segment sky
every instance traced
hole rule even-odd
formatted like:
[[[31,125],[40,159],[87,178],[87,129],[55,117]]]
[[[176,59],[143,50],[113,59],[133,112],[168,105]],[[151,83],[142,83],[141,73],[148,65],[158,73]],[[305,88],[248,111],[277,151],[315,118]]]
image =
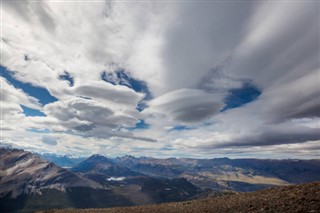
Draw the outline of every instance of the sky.
[[[41,153],[69,154],[77,156],[87,156],[97,153],[112,157],[129,154],[135,156],[213,158],[219,157],[242,158],[320,158],[320,1],[89,1],[49,1],[1,1],[1,58],[0,63],[1,77],[1,144]]]

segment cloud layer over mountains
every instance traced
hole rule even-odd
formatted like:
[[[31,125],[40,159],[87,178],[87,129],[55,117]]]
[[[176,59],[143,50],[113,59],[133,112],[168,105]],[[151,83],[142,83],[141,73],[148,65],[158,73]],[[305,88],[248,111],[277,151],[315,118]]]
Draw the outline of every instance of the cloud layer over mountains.
[[[108,154],[113,156],[127,154],[163,157],[170,156],[212,157],[217,156],[244,157],[282,157],[313,158],[319,156],[320,128],[320,59],[320,6],[318,1],[287,1],[196,2],[85,2],[25,1],[14,2],[6,1],[2,3],[1,64],[1,134],[1,142],[40,152],[70,153],[81,155],[96,153]],[[50,95],[45,95],[44,90]]]

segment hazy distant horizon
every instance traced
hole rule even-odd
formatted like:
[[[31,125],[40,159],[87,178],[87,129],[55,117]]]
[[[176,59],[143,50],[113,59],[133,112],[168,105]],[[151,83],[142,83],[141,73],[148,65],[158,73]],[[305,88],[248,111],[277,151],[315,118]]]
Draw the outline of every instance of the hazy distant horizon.
[[[112,159],[119,158],[127,157],[140,158],[144,158],[163,159],[161,160],[170,159],[196,159],[201,160],[222,159],[229,159],[233,160],[242,159],[248,159],[269,160],[319,160],[320,158],[320,157],[317,157],[311,158],[307,156],[304,156],[300,158],[292,158],[289,156],[286,158],[273,157],[249,156],[240,157],[212,156],[207,157],[175,156],[160,156],[136,155],[125,154],[121,155],[122,154],[112,156],[107,154],[100,154],[96,153],[89,155],[83,155],[63,154],[50,153],[48,152],[40,153],[35,151],[29,150],[29,152],[33,153],[34,154],[43,156],[60,157],[64,157],[80,159],[82,158],[85,159],[89,158],[95,155],[99,155],[108,158]],[[20,149],[26,151],[28,151],[27,149],[24,149],[16,147],[8,147],[11,149]],[[4,147],[5,148],[9,148],[4,146],[0,147],[0,148]]]

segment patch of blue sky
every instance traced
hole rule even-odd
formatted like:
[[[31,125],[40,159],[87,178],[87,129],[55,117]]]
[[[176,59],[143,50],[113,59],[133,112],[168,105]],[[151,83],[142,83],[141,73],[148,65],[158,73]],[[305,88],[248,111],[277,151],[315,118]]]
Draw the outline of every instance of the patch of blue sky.
[[[225,98],[224,102],[226,105],[224,109],[220,111],[223,111],[234,108],[240,107],[245,104],[249,103],[255,100],[261,95],[261,91],[259,89],[252,85],[248,83],[241,88],[237,89],[233,89],[229,91],[229,95]]]
[[[171,131],[182,131],[195,129],[195,127],[183,125],[177,125],[168,130]]]
[[[126,129],[133,131],[131,130],[142,129],[147,129],[151,126],[148,124],[144,122],[146,121],[142,120],[138,120],[140,121],[136,123],[135,126],[135,127],[128,128]]]
[[[32,109],[23,105],[20,105],[23,110],[23,113],[27,116],[46,116],[44,113],[36,109]]]
[[[40,129],[30,128],[25,130],[36,133],[50,133],[51,131],[50,130],[45,128],[46,129]]]
[[[69,72],[65,71],[62,75],[59,75],[59,79],[62,80],[67,81],[71,87],[74,86],[74,79]]]
[[[53,96],[49,93],[47,89],[39,87],[34,86],[29,83],[25,83],[15,79],[14,76],[14,72],[7,70],[5,67],[1,66],[0,65],[1,76],[8,80],[14,87],[22,89],[25,93],[38,99],[41,104],[44,105],[57,101],[58,99]]]
[[[140,112],[147,108],[148,106],[144,100],[142,101],[141,101],[137,104],[136,109]]]

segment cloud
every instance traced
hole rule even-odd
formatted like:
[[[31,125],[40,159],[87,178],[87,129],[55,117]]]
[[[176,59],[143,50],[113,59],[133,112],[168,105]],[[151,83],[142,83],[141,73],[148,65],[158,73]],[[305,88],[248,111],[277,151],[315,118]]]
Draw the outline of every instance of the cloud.
[[[3,17],[7,21],[3,28],[4,45],[3,50],[3,64],[13,71],[17,71],[16,76],[20,80],[42,86],[48,89],[53,95],[58,96],[68,84],[66,81],[59,81],[57,77],[66,71],[74,77],[75,84],[81,84],[89,80],[99,80],[102,71],[109,69],[112,64],[116,64],[128,70],[140,79],[153,79],[152,85],[156,85],[154,77],[154,62],[148,59],[155,57],[146,50],[152,50],[153,40],[156,44],[160,39],[154,37],[162,34],[163,24],[167,21],[165,12],[171,8],[164,4],[141,3],[134,5],[126,3],[104,2],[96,2],[90,5],[86,3],[74,3],[62,4],[54,2],[37,2],[27,1],[22,4],[16,4],[9,2],[3,5]],[[44,27],[43,22],[50,22],[53,27]],[[28,37],[28,45],[23,41]],[[145,46],[145,51],[141,51],[141,46]],[[25,54],[29,60],[25,61]],[[41,75],[46,71],[46,76]],[[31,32],[25,29],[33,29]]]
[[[12,131],[18,129],[24,128],[25,122],[25,115],[23,114],[23,110],[21,106],[22,105],[26,106],[30,108],[40,110],[42,111],[42,107],[37,99],[25,93],[20,89],[16,88],[12,85],[4,78],[0,76],[0,82],[1,88],[0,93],[1,99],[0,103],[1,111],[1,131]]]
[[[73,129],[77,134],[81,134],[85,137],[97,137],[108,138],[116,136],[117,137],[130,138],[139,140],[154,141],[156,140],[145,137],[140,137],[128,132],[121,132],[119,128],[135,127],[135,125],[139,120],[140,117],[138,111],[133,112],[128,109],[120,110],[118,107],[118,111],[114,111],[110,108],[107,107],[105,102],[97,101],[99,100],[80,98],[74,98],[66,101],[60,101],[49,104],[44,107],[44,112],[50,117],[57,119],[59,124],[67,129]]]
[[[228,59],[236,45],[240,42],[244,35],[246,20],[250,17],[252,4],[251,2],[232,3],[212,2],[199,3],[195,2],[177,3],[177,15],[168,28],[166,35],[166,42],[164,46],[162,54],[164,66],[163,73],[163,82],[166,92],[186,87],[193,87],[210,69],[218,67]]]
[[[290,158],[299,159],[317,159],[320,152],[317,145],[320,141],[313,141],[311,142],[290,144],[276,145],[264,146],[260,147],[258,146],[250,147],[252,146],[246,147],[228,147],[224,148],[206,149],[201,149],[197,151],[203,155],[205,153],[210,153],[216,156],[220,156],[222,157],[226,155],[233,157],[240,158],[266,158],[270,159],[274,158],[279,159],[279,155],[286,159]]]
[[[264,114],[267,120],[271,122],[281,122],[288,119],[299,118],[313,118],[320,117],[320,111],[319,82],[319,69],[314,69],[316,70],[309,71],[303,76],[288,82],[276,85],[265,90],[261,97],[261,104],[262,114]]]
[[[151,108],[147,110],[146,113],[160,113],[168,115],[169,119],[180,122],[190,123],[195,122],[199,122],[212,116],[217,113],[222,109],[223,105],[221,101],[221,97],[210,94],[200,90],[192,89],[181,89],[163,95],[149,102]]]
[[[229,76],[228,77],[226,73],[223,66],[218,66],[213,69],[211,69],[205,74],[202,77],[198,82],[196,86],[198,88],[204,90],[208,92],[212,92],[216,93],[219,92],[224,93],[232,89],[238,89],[242,87],[244,83],[248,83],[248,79],[236,79]]]
[[[42,138],[42,142],[50,146],[54,146],[58,144],[58,142],[57,138],[52,137],[48,136],[43,136]]]
[[[111,102],[123,104],[136,106],[139,101],[143,98],[143,94],[142,93],[138,93],[133,90],[128,88],[129,87],[118,85],[114,85],[104,82],[100,81],[97,81],[93,82],[89,82],[91,83],[86,85],[84,84],[80,85],[73,90],[72,94],[80,96],[88,97],[94,99]]]
[[[1,77],[0,76],[1,89],[0,94],[1,92],[1,101],[4,103],[9,103],[13,104],[14,103],[20,105],[24,105],[30,108],[41,110],[41,106],[38,100],[35,98],[23,92],[23,90],[16,88],[9,83],[5,78]]]
[[[261,131],[257,130],[257,132],[244,134],[245,135],[236,136],[229,141],[223,141],[221,144],[217,141],[213,142],[211,148],[235,147],[248,146],[250,147],[255,146],[267,146],[274,145],[287,144],[304,143],[310,141],[316,141],[320,140],[320,134],[318,128],[301,127],[291,127],[290,128],[286,127],[287,128],[273,128]]]
[[[266,120],[281,121],[287,119],[298,117],[311,116],[318,116],[315,109],[319,104],[319,100],[315,95],[318,90],[317,85],[319,81],[318,73],[320,64],[318,59],[320,54],[319,37],[319,10],[318,3],[312,2],[296,2],[284,3],[267,2],[258,5],[248,24],[246,35],[235,50],[230,63],[226,68],[229,74],[235,78],[243,77],[252,79],[253,82],[263,90],[261,98],[265,105],[260,106],[268,109],[264,110]]]
[[[73,152],[87,155],[88,141],[92,152],[132,153],[143,155],[145,149],[152,155],[165,156],[176,155],[209,156],[221,153],[233,156],[249,153],[259,155],[264,153],[287,156],[285,150],[281,151],[276,148],[290,147],[290,151],[300,156],[299,147],[304,147],[306,155],[310,154],[306,147],[318,141],[320,99],[319,94],[319,7],[319,2],[253,2],[141,2],[136,4],[112,1],[88,3],[63,3],[47,1],[38,2],[26,1],[17,3],[7,1],[3,3],[2,65],[14,73],[14,79],[45,89],[58,100],[42,107],[39,100],[14,87],[2,77],[2,105],[5,134],[3,140],[30,149],[49,149],[43,143],[41,134],[28,131],[28,129],[50,129],[50,137],[61,138],[54,148],[62,153]],[[115,77],[120,69],[135,80],[144,83],[148,91],[136,90],[120,83],[121,79],[112,79],[114,84],[104,81],[103,76]],[[238,97],[239,93],[235,93],[247,85],[254,87],[257,96],[251,99]],[[47,115],[42,117],[24,115],[20,105],[41,111]],[[237,107],[222,111],[230,97],[234,100],[246,100]],[[134,128],[143,119],[149,128],[142,129]],[[187,127],[182,131],[169,131],[180,125]],[[312,151],[314,157],[317,150]],[[141,100],[144,105],[141,110]]]

